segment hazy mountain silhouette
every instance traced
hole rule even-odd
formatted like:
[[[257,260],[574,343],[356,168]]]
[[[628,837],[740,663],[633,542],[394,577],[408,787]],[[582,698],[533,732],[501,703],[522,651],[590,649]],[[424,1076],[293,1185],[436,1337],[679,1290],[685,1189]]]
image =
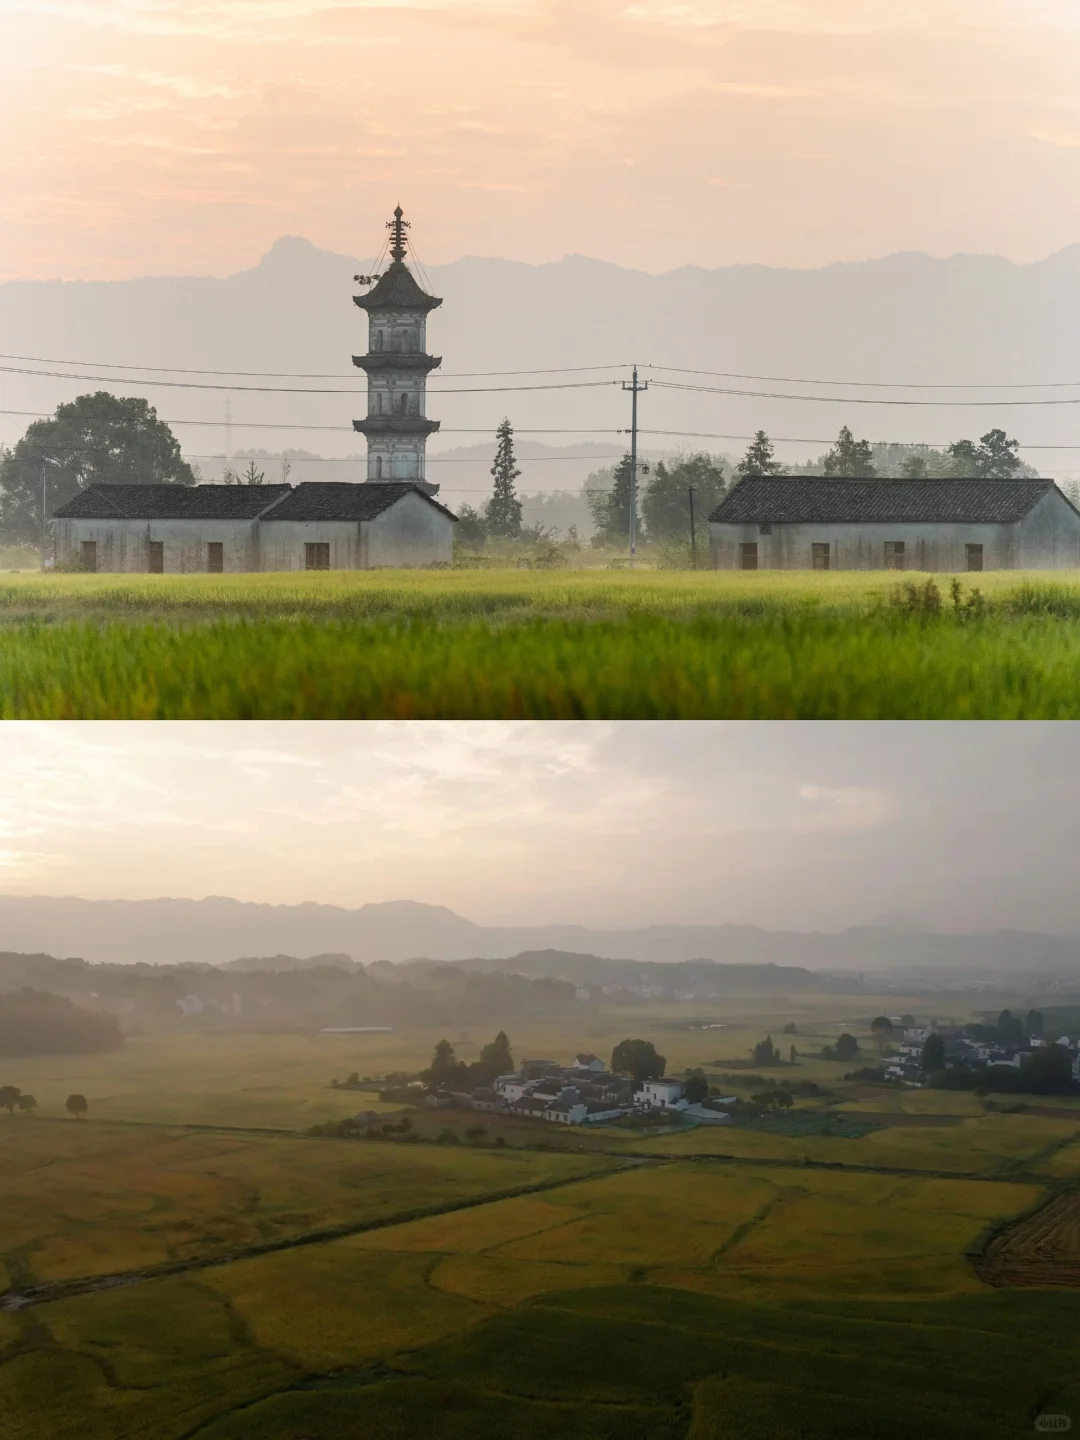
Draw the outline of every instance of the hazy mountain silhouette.
[[[0,950],[75,956],[98,962],[223,963],[245,956],[345,954],[362,963],[424,956],[437,960],[498,959],[529,951],[554,950],[663,963],[703,958],[732,963],[764,963],[864,970],[893,966],[985,967],[994,969],[1059,968],[1080,963],[1080,941],[1007,930],[986,935],[923,934],[878,927],[856,927],[837,934],[768,931],[752,926],[698,926],[656,925],[634,929],[605,929],[558,923],[540,926],[480,926],[443,907],[404,901],[365,905],[357,909],[315,904],[280,906],[247,903],[217,896],[201,900],[90,901],[74,898],[0,896]]]
[[[432,317],[429,348],[444,357],[444,375],[432,376],[432,391],[512,384],[546,385],[560,377],[539,375],[508,380],[467,373],[630,363],[807,379],[1016,384],[1080,378],[1080,244],[1032,265],[972,254],[938,260],[916,252],[804,271],[742,265],[710,270],[688,267],[655,276],[575,255],[545,266],[471,257],[428,271],[431,286],[446,302]],[[363,452],[350,428],[363,382],[349,358],[364,347],[364,317],[352,304],[357,259],[325,252],[298,237],[283,237],[252,269],[224,278],[150,278],[117,282],[8,282],[0,285],[0,328],[6,352],[22,356],[223,370],[306,372],[340,378],[307,380],[205,377],[224,385],[280,385],[345,392],[286,396],[248,391],[232,391],[232,448],[292,446],[332,456]],[[757,391],[796,390],[788,381],[759,382],[687,374],[658,377],[640,404],[644,430],[741,435],[759,427],[806,442],[782,447],[791,458],[818,453],[844,422],[873,439],[948,441],[1002,424],[1026,443],[1074,443],[1074,407],[889,409],[851,402],[815,405],[664,389],[656,381]],[[627,398],[614,383],[582,389],[431,395],[429,412],[444,422],[432,450],[482,443],[506,413],[521,430],[588,432],[599,448],[619,449],[629,416]],[[7,374],[3,436],[12,441],[26,422],[12,410],[51,410],[58,400],[99,385]],[[119,370],[111,389],[149,395],[167,420],[224,421],[226,392],[125,387]],[[224,453],[223,428],[177,426],[187,453]],[[589,468],[552,463],[528,471],[528,485],[556,489]],[[702,446],[738,452],[739,441],[646,434],[646,446]],[[1048,473],[1064,472],[1077,453],[1028,451],[1025,456]],[[244,422],[286,420],[294,424],[338,427],[330,430],[254,430]],[[566,435],[545,433],[533,441],[573,449]],[[565,381],[610,380],[610,375],[569,374]],[[476,480],[463,466],[455,484]],[[453,465],[438,476],[450,487]]]

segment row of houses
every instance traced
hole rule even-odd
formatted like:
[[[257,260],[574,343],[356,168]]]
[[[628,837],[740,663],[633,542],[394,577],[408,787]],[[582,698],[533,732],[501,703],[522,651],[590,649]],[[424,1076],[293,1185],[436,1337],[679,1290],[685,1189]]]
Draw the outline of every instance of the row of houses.
[[[585,1053],[576,1055],[568,1066],[546,1059],[525,1060],[516,1071],[497,1077],[492,1084],[469,1091],[438,1090],[426,1098],[429,1105],[440,1108],[466,1108],[493,1114],[567,1125],[605,1123],[629,1116],[671,1111],[672,1117],[708,1124],[728,1124],[732,1118],[724,1106],[734,1103],[735,1097],[695,1104],[687,1101],[684,1082],[674,1079],[652,1079],[636,1084],[630,1078],[612,1073],[598,1056]]]
[[[1032,1037],[1023,1045],[1014,1045],[973,1037],[961,1026],[941,1026],[937,1027],[916,1027],[905,1030],[895,1056],[884,1066],[887,1078],[913,1084],[922,1083],[923,1077],[920,1064],[924,1046],[931,1033],[937,1033],[943,1041],[946,1066],[965,1065],[973,1068],[986,1065],[1020,1068],[1038,1048],[1053,1042],[1071,1053],[1074,1079],[1080,1080],[1080,1035],[1059,1037],[1053,1041],[1040,1037]]]

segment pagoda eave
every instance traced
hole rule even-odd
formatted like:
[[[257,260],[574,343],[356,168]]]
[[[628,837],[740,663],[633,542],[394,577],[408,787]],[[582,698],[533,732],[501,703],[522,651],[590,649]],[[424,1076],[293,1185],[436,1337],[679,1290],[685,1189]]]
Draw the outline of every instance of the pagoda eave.
[[[441,425],[440,421],[413,416],[405,417],[376,416],[353,421],[353,429],[369,438],[382,437],[425,437],[438,431]]]
[[[370,311],[406,311],[410,312],[419,311],[429,312],[443,304],[442,298],[425,295],[412,298],[398,300],[390,296],[378,296],[373,291],[371,295],[353,296],[355,306]]]
[[[368,373],[401,370],[422,370],[428,373],[442,364],[442,358],[415,352],[383,351],[351,356],[353,364]]]

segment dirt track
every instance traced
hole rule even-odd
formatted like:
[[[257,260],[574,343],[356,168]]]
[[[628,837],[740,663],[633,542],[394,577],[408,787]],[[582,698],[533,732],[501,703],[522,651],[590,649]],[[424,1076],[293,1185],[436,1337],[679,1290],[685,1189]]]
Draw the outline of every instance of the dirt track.
[[[1080,1287],[1080,1193],[1069,1192],[1055,1197],[1033,1214],[1002,1231],[988,1245],[982,1255],[973,1261],[976,1272],[985,1283],[999,1287],[1036,1287],[1053,1286]]]

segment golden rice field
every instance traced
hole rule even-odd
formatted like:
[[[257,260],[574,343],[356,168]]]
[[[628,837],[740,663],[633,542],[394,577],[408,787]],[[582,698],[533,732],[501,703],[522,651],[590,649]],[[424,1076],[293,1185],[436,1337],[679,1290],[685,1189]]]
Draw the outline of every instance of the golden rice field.
[[[0,1402],[4,1440],[222,1440],[465,1435],[479,1421],[494,1440],[551,1434],[648,1440],[763,1439],[782,1415],[790,1433],[814,1440],[848,1440],[856,1416],[859,1436],[1004,1437],[1035,1407],[1080,1400],[1073,1357],[1080,1312],[1073,1294],[1009,1293],[986,1288],[965,1255],[986,1227],[1029,1211],[1043,1194],[1037,1185],[682,1161],[574,1180],[537,1194],[493,1201],[322,1243],[232,1261],[136,1285],[53,1300],[0,1316]],[[267,1194],[295,1204],[321,1191],[327,1215],[341,1213],[336,1166],[370,1165],[354,1177],[358,1207],[374,1204],[401,1159],[395,1147],[353,1144],[268,1139],[260,1154],[183,1156],[177,1174],[258,1177]],[[514,1166],[522,1157],[441,1152],[442,1180],[473,1186],[478,1162]],[[221,1224],[203,1189],[185,1192],[195,1233]],[[291,1179],[265,1184],[275,1150],[285,1171],[307,1170],[302,1198]],[[146,1175],[162,1167],[161,1148],[191,1137],[145,1140]],[[432,1179],[402,1172],[396,1186],[404,1199]],[[86,1125],[80,1143],[95,1130],[104,1162],[116,1130]],[[73,1173],[68,1219],[76,1233],[79,1187]],[[139,1194],[142,1174],[133,1153],[112,1163],[130,1168]],[[327,1156],[298,1162],[290,1147],[300,1143]],[[552,1179],[555,1157],[541,1157]]]

